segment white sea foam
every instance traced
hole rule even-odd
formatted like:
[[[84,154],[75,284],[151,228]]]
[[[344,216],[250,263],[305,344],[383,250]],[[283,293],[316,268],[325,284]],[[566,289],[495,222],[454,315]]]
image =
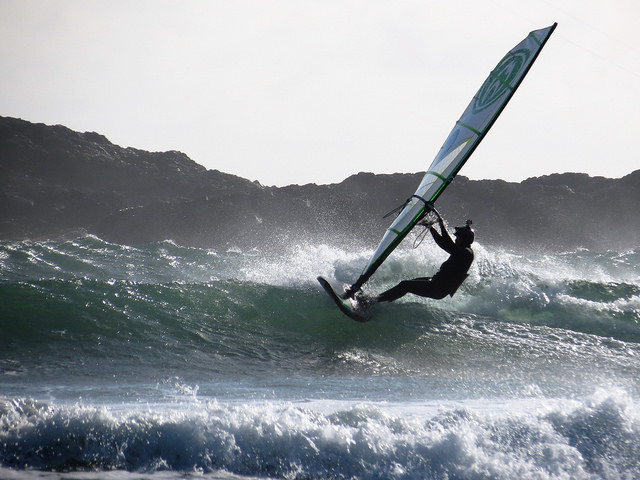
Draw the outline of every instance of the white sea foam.
[[[598,392],[581,400],[554,399],[494,400],[394,403],[305,402],[301,403],[263,402],[229,406],[213,401],[200,402],[197,409],[146,406],[146,410],[137,412],[78,406],[45,405],[18,399],[1,402],[0,443],[4,469],[9,468],[16,479],[27,466],[38,471],[84,466],[89,469],[218,473],[222,470],[239,475],[253,475],[271,478],[468,478],[606,479],[633,478],[640,474],[640,405],[623,392]]]

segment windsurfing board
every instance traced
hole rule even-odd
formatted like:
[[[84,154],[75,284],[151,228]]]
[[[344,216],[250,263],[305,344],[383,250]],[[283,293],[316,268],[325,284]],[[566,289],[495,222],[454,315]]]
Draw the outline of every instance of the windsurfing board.
[[[342,294],[346,285],[342,285],[342,288],[336,287],[330,282],[322,276],[318,276],[317,279],[320,284],[337,306],[345,315],[354,320],[360,322],[366,322],[372,319],[371,317],[365,305],[364,305],[355,298],[343,298]]]

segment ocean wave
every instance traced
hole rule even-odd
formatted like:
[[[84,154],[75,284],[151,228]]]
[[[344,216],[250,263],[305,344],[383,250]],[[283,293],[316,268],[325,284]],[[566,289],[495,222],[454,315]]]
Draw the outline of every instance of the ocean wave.
[[[537,366],[549,372],[548,359],[556,359],[564,365],[573,364],[581,371],[596,360],[618,372],[630,372],[640,351],[638,328],[631,319],[627,324],[618,320],[605,310],[558,302],[540,306],[532,305],[531,297],[501,305],[496,296],[488,307],[478,306],[474,296],[466,293],[439,309],[422,302],[407,301],[376,307],[374,321],[362,326],[343,317],[317,288],[276,286],[231,280],[202,284],[176,283],[152,284],[123,281],[79,279],[7,283],[0,285],[0,298],[5,308],[0,323],[0,343],[3,353],[0,363],[1,372],[24,376],[71,370],[88,374],[121,375],[123,370],[139,372],[153,371],[154,377],[178,374],[186,367],[194,374],[240,375],[345,374],[430,375],[468,363],[468,372],[487,362],[516,362],[532,372]]]
[[[182,374],[186,366],[193,375],[256,376],[321,374],[326,375],[441,375],[454,368],[482,378],[484,365],[516,364],[533,376],[537,369],[553,374],[553,361],[581,372],[592,366],[605,378],[609,375],[629,384],[640,353],[640,283],[637,251],[596,253],[581,251],[552,256],[529,257],[477,248],[477,260],[467,281],[454,297],[438,302],[409,296],[393,304],[374,307],[374,321],[361,325],[344,318],[319,288],[314,278],[318,273],[346,281],[355,277],[371,252],[346,252],[321,245],[298,245],[287,257],[274,257],[258,252],[224,252],[182,247],[170,242],[133,247],[107,243],[93,236],[64,242],[0,242],[0,305],[0,373],[25,377],[71,370],[89,376],[122,376],[124,372],[159,379]],[[430,272],[444,259],[437,248],[423,248],[421,252],[401,249],[386,262],[366,287],[369,292],[377,292],[402,279]]]
[[[515,401],[503,404],[500,410],[481,403],[444,407],[366,403],[317,407],[313,405],[282,403],[227,405],[211,401],[194,403],[190,408],[169,409],[151,406],[142,411],[50,404],[19,398],[0,398],[0,466],[14,470],[31,469],[46,471],[91,471],[95,470],[209,472],[220,471],[271,478],[358,478],[493,479],[532,478],[603,479],[636,478],[640,473],[640,406],[625,393],[600,391],[582,400],[550,400],[530,406]]]

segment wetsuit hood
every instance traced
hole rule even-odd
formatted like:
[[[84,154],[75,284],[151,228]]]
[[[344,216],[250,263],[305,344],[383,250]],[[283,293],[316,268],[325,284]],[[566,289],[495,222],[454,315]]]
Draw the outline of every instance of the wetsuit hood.
[[[472,221],[468,220],[465,226],[455,227],[454,234],[461,242],[467,246],[470,246],[474,242],[475,238],[475,231],[470,227]]]

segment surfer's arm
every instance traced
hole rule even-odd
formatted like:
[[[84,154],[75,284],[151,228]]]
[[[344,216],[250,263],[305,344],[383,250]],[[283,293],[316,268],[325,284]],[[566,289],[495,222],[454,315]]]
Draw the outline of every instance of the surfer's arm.
[[[442,219],[440,217],[439,221],[440,233],[436,231],[432,226],[430,229],[431,235],[438,246],[447,252],[451,254],[455,248],[455,244],[448,233],[445,227]]]

